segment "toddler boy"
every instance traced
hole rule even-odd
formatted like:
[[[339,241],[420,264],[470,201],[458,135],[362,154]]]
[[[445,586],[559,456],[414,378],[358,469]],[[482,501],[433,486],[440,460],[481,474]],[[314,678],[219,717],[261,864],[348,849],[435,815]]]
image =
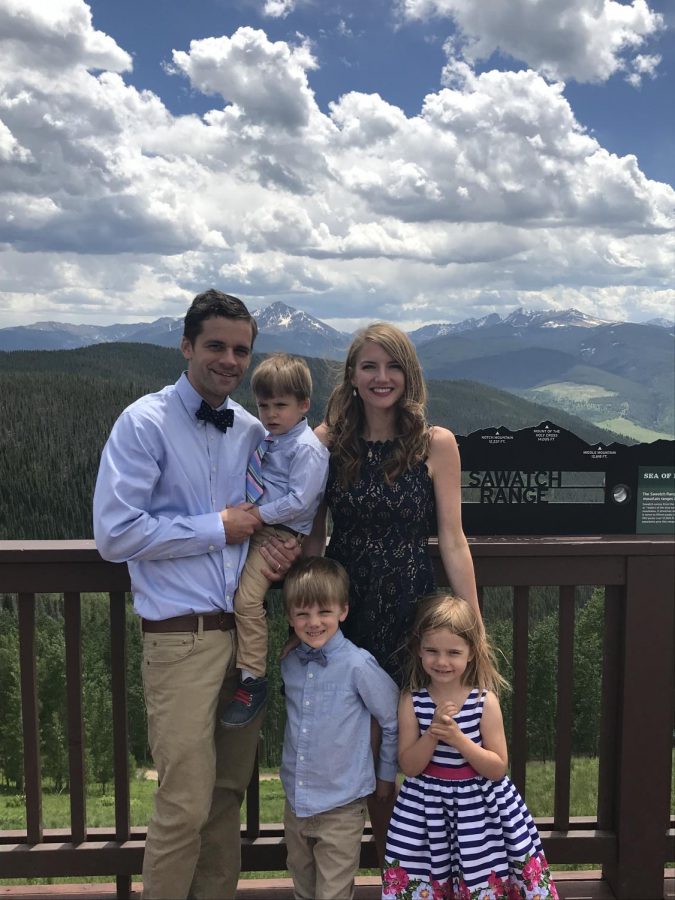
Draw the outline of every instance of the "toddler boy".
[[[263,710],[267,697],[266,659],[267,655],[267,627],[263,599],[271,583],[260,571],[266,565],[259,548],[273,535],[287,541],[290,532],[300,541],[309,533],[326,485],[329,453],[325,446],[316,438],[305,417],[309,409],[312,384],[309,368],[303,359],[277,352],[265,359],[252,373],[251,386],[256,398],[260,420],[266,429],[265,438],[252,457],[247,478],[247,504],[264,525],[251,538],[247,558],[234,599],[235,618],[238,643],[237,666],[240,671],[240,682],[233,699],[223,710],[221,721],[228,726],[245,726]]]
[[[281,661],[287,712],[280,777],[286,794],[284,821],[289,870],[294,882],[295,900],[333,900],[353,897],[355,875],[359,866],[361,841],[366,817],[366,797],[375,791],[383,800],[392,796],[397,770],[397,686],[367,651],[357,647],[343,635],[339,627],[348,614],[348,574],[338,562],[318,556],[301,559],[289,570],[283,589],[285,610],[291,627],[301,643]],[[383,729],[376,774],[371,742],[371,716],[377,720]]]

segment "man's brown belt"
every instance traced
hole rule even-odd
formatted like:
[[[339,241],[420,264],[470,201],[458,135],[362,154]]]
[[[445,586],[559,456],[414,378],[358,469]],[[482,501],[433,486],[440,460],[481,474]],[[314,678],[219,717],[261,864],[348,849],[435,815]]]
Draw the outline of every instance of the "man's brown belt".
[[[199,618],[203,621],[202,627],[204,631],[216,630],[227,631],[235,628],[235,613],[227,612],[210,614],[178,616],[162,620],[153,620],[141,619],[142,632],[157,633],[186,632],[199,632]]]

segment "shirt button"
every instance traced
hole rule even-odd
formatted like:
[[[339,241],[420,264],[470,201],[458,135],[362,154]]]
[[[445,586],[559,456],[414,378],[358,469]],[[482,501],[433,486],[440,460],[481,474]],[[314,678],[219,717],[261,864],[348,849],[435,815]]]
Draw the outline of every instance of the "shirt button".
[[[307,731],[307,729],[306,728],[302,728],[302,733],[306,733]]]
[[[300,781],[298,782],[299,786],[303,786],[304,782],[302,781]]]
[[[215,550],[215,546],[213,545],[209,545],[208,549],[210,552]]]
[[[305,706],[309,706],[310,704],[310,702],[309,701],[305,701]]]
[[[298,758],[302,761],[304,761],[304,756],[302,755]]]
[[[313,678],[313,673],[310,672],[308,675],[309,678]]]

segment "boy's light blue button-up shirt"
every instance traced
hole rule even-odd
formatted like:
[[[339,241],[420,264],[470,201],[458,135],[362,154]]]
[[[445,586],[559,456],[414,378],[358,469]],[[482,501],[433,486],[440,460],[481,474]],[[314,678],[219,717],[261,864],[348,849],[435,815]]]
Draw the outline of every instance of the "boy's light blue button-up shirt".
[[[304,417],[299,423],[283,435],[270,438],[269,446],[262,460],[262,472],[264,491],[258,506],[261,518],[267,524],[283,524],[302,534],[309,534],[326,485],[328,471],[329,451],[314,434]]]
[[[155,620],[192,613],[209,613],[233,610],[232,601],[246,557],[249,542],[228,546],[219,511],[245,501],[245,482],[248,460],[265,433],[261,423],[230,398],[220,407],[234,410],[234,425],[225,432],[195,418],[203,399],[183,374],[176,384],[140,398],[121,413],[103,450],[94,497],[94,532],[97,546],[103,558],[116,562],[128,562],[136,612],[144,618]]]
[[[293,650],[281,663],[281,672],[284,683],[287,714],[280,776],[288,800],[297,817],[307,817],[338,807],[374,792],[376,775],[371,746],[371,715],[376,718],[382,729],[382,739],[377,767],[377,778],[394,782],[397,771],[397,724],[398,688],[370,654],[352,643],[339,630],[323,647],[328,660],[325,668],[315,661],[304,666]]]

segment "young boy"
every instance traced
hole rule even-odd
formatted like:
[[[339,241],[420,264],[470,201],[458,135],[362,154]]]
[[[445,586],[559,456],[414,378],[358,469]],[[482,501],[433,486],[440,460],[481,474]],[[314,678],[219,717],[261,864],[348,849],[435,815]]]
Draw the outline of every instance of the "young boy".
[[[280,775],[286,796],[284,819],[289,871],[292,875],[296,900],[330,900],[353,897],[355,875],[358,870],[362,835],[366,816],[366,797],[375,791],[381,800],[392,797],[397,769],[397,718],[398,688],[370,654],[344,637],[339,626],[347,617],[349,580],[346,571],[338,562],[322,557],[305,557],[291,567],[282,590],[288,621],[301,643],[281,660],[287,715]],[[383,729],[376,774],[371,742],[371,716],[377,720]]]
[[[247,497],[250,502],[259,501],[257,506],[247,505],[264,525],[251,539],[247,558],[234,599],[235,617],[238,642],[237,666],[240,670],[240,683],[232,701],[224,708],[221,720],[226,726],[245,726],[263,710],[267,697],[266,661],[267,653],[267,629],[263,599],[271,583],[260,571],[266,566],[259,549],[273,535],[287,541],[290,532],[300,541],[309,533],[326,485],[329,453],[325,446],[316,438],[305,417],[309,409],[312,384],[309,368],[303,359],[278,352],[264,360],[253,372],[251,383],[258,407],[259,417],[267,432],[265,438],[250,461],[247,479]]]

